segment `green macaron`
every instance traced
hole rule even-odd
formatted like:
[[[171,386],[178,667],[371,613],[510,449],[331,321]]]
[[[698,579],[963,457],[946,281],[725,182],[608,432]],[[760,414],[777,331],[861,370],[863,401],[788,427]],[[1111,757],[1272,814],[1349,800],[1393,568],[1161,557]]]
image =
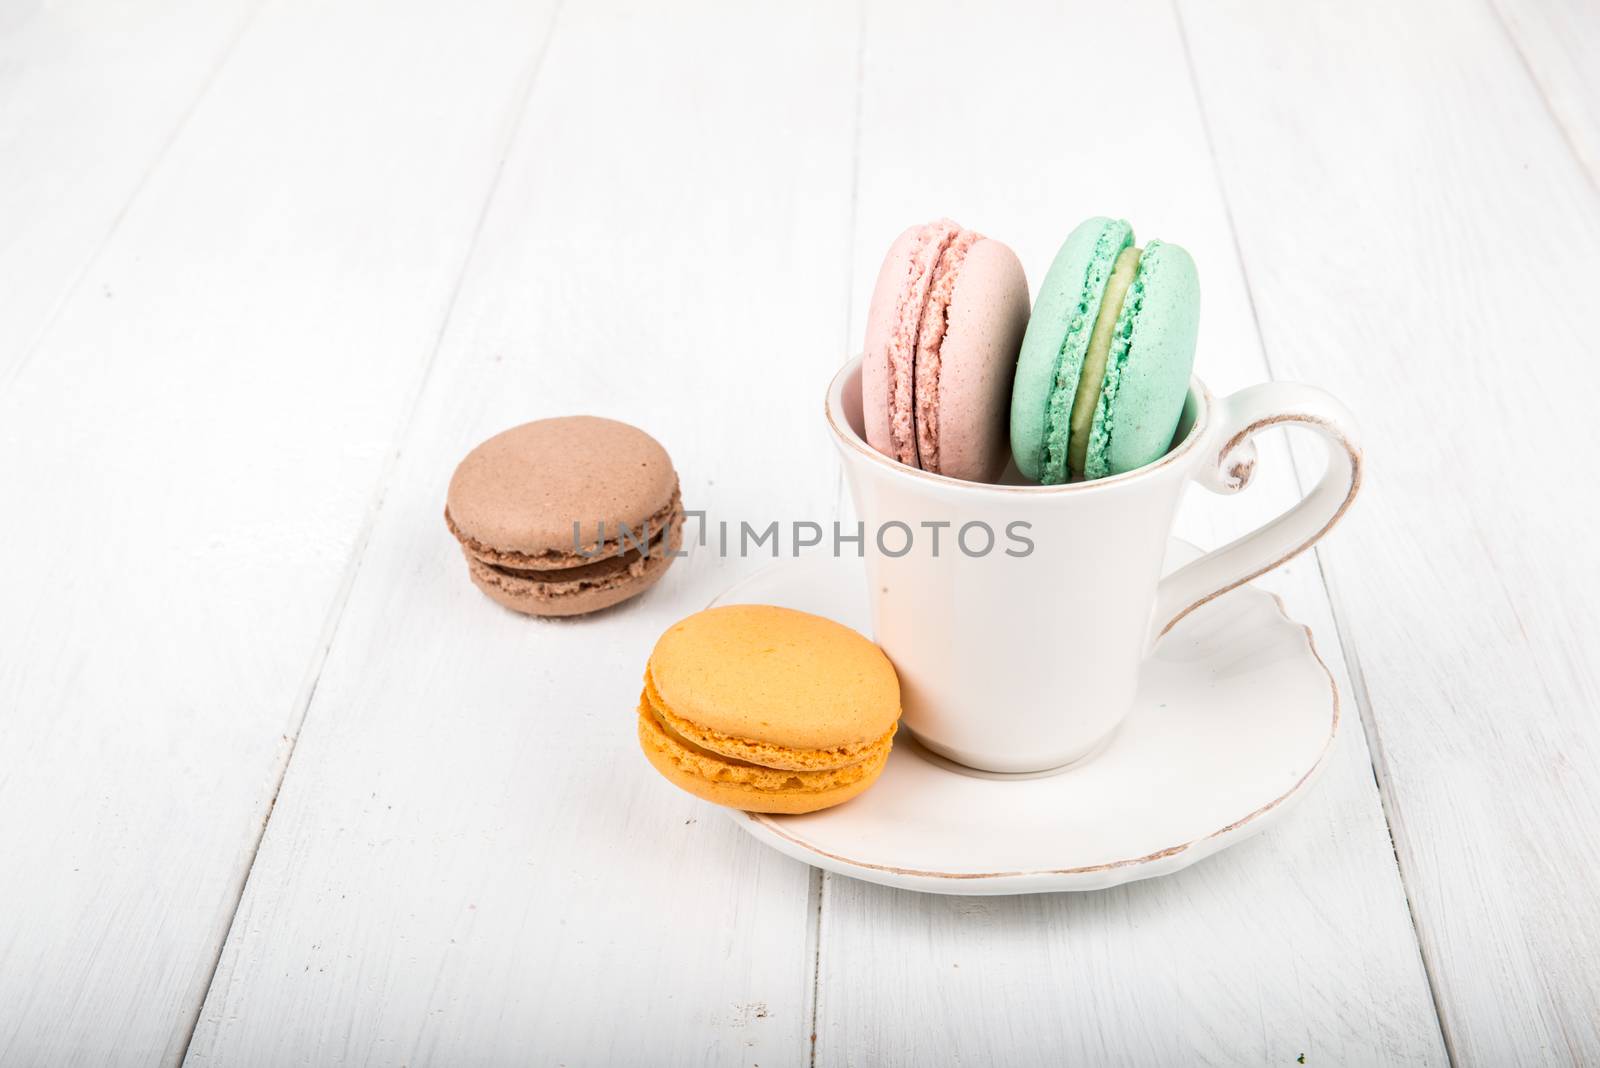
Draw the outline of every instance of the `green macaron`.
[[[1199,284],[1193,260],[1182,247],[1153,240],[1140,250],[1128,222],[1096,217],[1075,228],[1061,247],[1041,286],[1025,335],[1014,382],[1010,418],[1011,447],[1018,468],[1025,477],[1046,484],[1060,484],[1076,476],[1093,479],[1132,470],[1159,458],[1169,447],[1183,408],[1193,364],[1199,313]]]

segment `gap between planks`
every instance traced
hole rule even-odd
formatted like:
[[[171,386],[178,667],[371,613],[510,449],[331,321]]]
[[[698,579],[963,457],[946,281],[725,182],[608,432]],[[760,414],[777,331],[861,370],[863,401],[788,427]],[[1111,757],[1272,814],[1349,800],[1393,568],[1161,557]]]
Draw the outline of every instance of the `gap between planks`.
[[[1349,630],[1342,604],[1334,595],[1320,548],[1312,547],[1310,554],[1315,563],[1319,583],[1326,597],[1353,692],[1351,696],[1368,744],[1369,758],[1390,845],[1405,902],[1412,940],[1425,976],[1439,1034],[1450,1065],[1458,1063],[1450,1036],[1445,1028],[1435,964],[1424,950],[1417,928],[1416,909],[1408,873],[1395,843],[1395,826],[1387,763],[1354,640],[1347,640]],[[1239,237],[1228,186],[1218,159],[1207,104],[1200,84],[1186,26],[1178,0],[1169,0],[1199,116],[1203,135],[1243,283],[1246,299],[1270,379],[1277,380],[1271,347],[1261,326],[1250,270]],[[1303,494],[1307,491],[1295,448],[1287,449],[1294,486]]]
[[[815,1068],[816,1058],[818,1008],[821,990],[821,948],[823,913],[826,883],[831,876],[823,868],[811,867],[808,900],[807,930],[811,964],[811,974],[809,980],[809,1010],[806,1014],[808,1019],[806,1063]]]
[[[845,243],[846,261],[842,274],[846,281],[845,294],[844,336],[841,352],[853,352],[852,336],[856,286],[854,263],[860,189],[862,119],[864,97],[864,77],[867,0],[858,0],[857,5],[854,96],[849,215]],[[820,868],[812,867],[808,911],[809,943],[811,962],[810,991],[807,1034],[806,1063],[812,1068],[816,1068],[819,1012],[822,976],[822,932],[828,885],[834,876]],[[835,522],[843,517],[847,491],[842,464],[836,464],[833,499]]]
[[[557,0],[548,18],[548,28],[519,85],[504,122],[494,169],[482,196],[469,241],[422,371],[407,402],[385,465],[377,481],[359,533],[334,596],[298,708],[276,776],[272,792],[234,892],[227,932],[213,950],[204,989],[188,1014],[179,1065],[186,1061],[206,1002],[211,993],[226,946],[233,937],[239,909],[289,769],[307,715],[336,636],[411,425],[430,377],[476,251],[511,150],[557,29],[564,0]],[[259,0],[205,83],[208,88],[263,3]],[[204,87],[169,139],[174,139],[204,93]]]
[[[1581,171],[1586,175],[1593,190],[1600,196],[1600,178],[1591,169],[1570,126],[1563,118],[1551,97],[1544,82],[1538,75],[1520,39],[1512,29],[1500,5],[1494,0],[1484,0],[1495,21],[1505,38],[1553,124],[1560,133],[1563,141]]]
[[[0,390],[9,389],[21,376],[73,295],[77,292],[121,226],[129,211],[185,129],[264,6],[266,0],[255,0],[219,51],[216,59],[191,98],[158,146],[155,153],[138,175],[107,226],[84,257],[79,267],[62,285],[48,311],[22,347],[20,356],[0,383]]]
[[[1427,950],[1418,932],[1417,908],[1412,885],[1415,874],[1409,870],[1396,841],[1396,819],[1389,764],[1355,641],[1348,639],[1347,617],[1342,600],[1335,593],[1321,551],[1313,548],[1318,574],[1339,638],[1356,708],[1368,743],[1375,782],[1405,900],[1413,938],[1427,983],[1443,1048],[1451,1066],[1460,1063],[1454,1037],[1445,1025],[1437,962]],[[1272,348],[1261,328],[1248,264],[1238,237],[1228,185],[1217,157],[1206,101],[1199,82],[1187,30],[1178,0],[1170,0],[1212,163],[1250,307],[1269,372],[1276,378],[1272,363]],[[1600,182],[1588,168],[1568,126],[1563,122],[1499,6],[1491,0],[1485,0],[1499,29],[1580,170],[1588,177],[1590,185],[1600,194]],[[1304,492],[1304,484],[1295,450],[1289,450],[1295,485]]]

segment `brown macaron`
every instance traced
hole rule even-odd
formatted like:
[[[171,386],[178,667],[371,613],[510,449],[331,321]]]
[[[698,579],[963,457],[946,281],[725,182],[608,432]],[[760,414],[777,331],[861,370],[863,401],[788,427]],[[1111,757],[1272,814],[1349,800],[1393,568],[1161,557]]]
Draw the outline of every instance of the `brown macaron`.
[[[675,470],[666,451],[651,436],[628,424],[591,415],[538,420],[508,430],[480,444],[459,464],[449,484],[445,520],[462,546],[473,583],[493,600],[512,610],[537,616],[572,616],[602,609],[637,595],[659,581],[680,547],[684,514]]]

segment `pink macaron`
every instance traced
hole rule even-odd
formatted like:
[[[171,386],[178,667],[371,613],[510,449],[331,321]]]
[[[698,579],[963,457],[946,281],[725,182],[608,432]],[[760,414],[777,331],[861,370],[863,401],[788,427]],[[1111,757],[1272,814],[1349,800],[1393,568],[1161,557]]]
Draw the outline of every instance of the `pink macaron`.
[[[1027,284],[1020,262],[1011,248],[946,219],[906,229],[891,247],[880,270],[869,310],[862,377],[862,399],[868,442],[880,452],[910,466],[964,480],[992,481],[1000,474],[1008,455],[1009,405],[1017,357],[1029,313]]]

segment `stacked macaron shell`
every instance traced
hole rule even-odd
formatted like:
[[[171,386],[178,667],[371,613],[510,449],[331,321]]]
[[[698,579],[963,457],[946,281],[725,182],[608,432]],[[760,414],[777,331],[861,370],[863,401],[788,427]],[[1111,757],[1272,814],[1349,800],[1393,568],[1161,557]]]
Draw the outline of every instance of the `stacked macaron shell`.
[[[1151,240],[1142,250],[1134,246],[1134,231],[1125,221],[1094,217],[1074,230],[1060,249],[1042,285],[1022,345],[1011,405],[1011,448],[1021,474],[1044,484],[1059,484],[1075,477],[1094,479],[1129,471],[1155,460],[1168,450],[1182,411],[1194,358],[1199,312],[1199,284],[1194,262],[1182,247]]]
[[[882,650],[853,630],[822,617],[770,605],[735,605],[706,610],[682,620],[661,636],[650,655],[638,711],[638,737],[647,759],[664,777],[687,792],[714,803],[752,812],[807,813],[848,801],[872,784],[885,767],[901,711],[898,678]]]
[[[541,420],[515,427],[483,442],[460,463],[449,484],[445,520],[465,553],[472,582],[489,597],[511,610],[539,616],[571,616],[605,608],[643,592],[662,578],[680,547],[684,515],[676,472],[665,450],[649,434],[627,424],[598,417],[580,416]]]
[[[869,310],[862,380],[863,406],[868,441],[875,449],[910,466],[964,480],[989,481],[998,475],[1006,460],[1006,419],[1018,346],[1028,318],[1028,291],[1021,265],[1010,248],[946,219],[908,229],[893,244],[881,267]]]

